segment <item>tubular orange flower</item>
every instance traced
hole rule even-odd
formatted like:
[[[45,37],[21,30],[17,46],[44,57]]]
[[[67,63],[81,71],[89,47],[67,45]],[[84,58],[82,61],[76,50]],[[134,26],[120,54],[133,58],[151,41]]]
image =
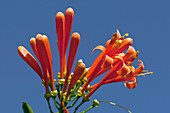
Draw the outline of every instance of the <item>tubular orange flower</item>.
[[[74,12],[72,8],[68,8],[66,11],[66,15],[65,16],[62,12],[58,12],[56,15],[56,29],[57,37],[57,41],[60,57],[60,78],[63,79],[64,77],[63,73],[64,73],[65,70],[66,72],[66,52],[69,39],[72,25],[72,23],[74,16]]]
[[[101,81],[98,82],[100,83],[97,83],[96,87],[91,90],[93,91],[89,91],[91,92],[85,97],[89,98],[101,85],[103,85],[104,82],[109,79],[112,78],[116,77],[117,76],[116,72],[117,74],[117,71],[121,69],[123,65],[123,63],[122,59],[117,59],[119,60],[108,73],[108,75],[107,73]]]
[[[144,66],[141,60],[138,61],[141,63],[139,67],[136,69],[132,66],[131,66],[133,61],[137,58],[138,54],[138,51],[134,51],[136,50],[131,46],[132,44],[132,39],[130,38],[126,38],[125,40],[123,35],[122,37],[118,31],[117,32],[113,34],[112,38],[106,42],[106,48],[100,45],[95,48],[94,48],[92,52],[97,49],[98,49],[102,51],[92,65],[86,76],[86,77],[88,80],[83,87],[81,91],[84,92],[87,87],[91,82],[92,81],[101,74],[107,71],[108,70],[110,70],[104,77],[101,81],[91,87],[92,91],[87,95],[88,99],[101,85],[111,83],[117,82],[121,82],[126,81],[125,86],[130,89],[135,88],[137,81],[135,77],[136,76],[142,73],[144,69]],[[128,49],[126,53],[125,55],[124,52],[127,48]],[[119,66],[116,65],[120,64],[119,65]],[[130,81],[132,82],[127,82]]]
[[[143,72],[144,70],[144,66],[142,61],[141,60],[137,60],[140,62],[138,69],[137,67],[135,70],[133,66],[127,66],[124,62],[121,68],[117,71],[114,73],[110,73],[110,72],[98,83],[92,86],[91,87],[92,91],[87,95],[87,99],[88,98],[102,85],[110,83],[123,82],[125,81],[124,86],[130,89],[131,89],[135,88],[137,84],[136,76],[137,76]],[[132,82],[127,82],[130,81]]]
[[[74,12],[72,8],[68,8],[66,11],[65,18],[65,50],[63,51],[66,51],[69,39],[71,31],[73,19],[74,17]]]
[[[75,70],[73,75],[72,76],[68,89],[67,93],[66,98],[67,99],[69,95],[71,90],[76,83],[79,79],[83,73],[86,67],[84,63],[80,63],[80,65],[79,63]]]
[[[68,58],[67,68],[65,80],[63,91],[63,94],[66,90],[67,84],[68,84],[68,80],[71,70],[75,56],[77,51],[80,40],[80,35],[77,33],[73,33],[72,35],[72,39],[71,40],[69,53]]]
[[[65,61],[64,56],[64,48],[65,44],[64,46],[65,42],[64,43],[65,39],[65,17],[63,13],[62,12],[58,12],[56,15],[56,26],[57,38],[58,36],[57,41],[59,51],[60,59],[60,75],[61,73],[60,77],[61,79],[64,78],[63,71],[64,73],[64,59]]]
[[[22,46],[18,47],[18,52],[22,59],[28,63],[38,74],[44,83],[45,83],[46,93],[49,93],[48,83],[50,80],[50,84],[53,92],[55,90],[54,81],[54,77],[52,67],[52,56],[50,48],[50,43],[49,45],[48,37],[44,35],[39,34],[35,37],[37,38],[31,38],[30,41],[31,46],[36,56],[40,63],[41,64],[41,68],[40,68],[40,67],[34,57]],[[43,73],[42,74],[41,69],[42,68]]]
[[[45,79],[46,79],[45,82],[46,88],[48,85],[48,81],[49,77],[50,79],[52,90],[53,91],[55,90],[53,73],[52,68],[52,58],[49,42],[47,36],[43,35],[43,36],[39,34],[36,36],[36,44],[38,52],[39,57],[40,56],[42,56],[44,57],[40,57],[40,62],[42,66],[43,71]]]
[[[95,48],[94,48],[92,52],[97,49],[100,49],[102,52],[97,58],[92,65],[89,71],[86,76],[87,80],[88,79],[87,83],[83,86],[82,93],[84,92],[87,87],[91,82],[93,80],[101,74],[112,68],[113,64],[114,63],[118,60],[114,60],[116,56],[120,53],[121,53],[129,47],[132,43],[132,39],[130,38],[126,38],[125,40],[123,35],[122,37],[118,31],[114,33],[111,39],[112,40],[107,41],[106,44],[106,48],[100,45]],[[110,67],[106,68],[108,69],[104,69],[103,70],[102,65],[104,65],[105,61],[107,61],[106,57],[107,59],[108,57],[113,60],[110,60]]]

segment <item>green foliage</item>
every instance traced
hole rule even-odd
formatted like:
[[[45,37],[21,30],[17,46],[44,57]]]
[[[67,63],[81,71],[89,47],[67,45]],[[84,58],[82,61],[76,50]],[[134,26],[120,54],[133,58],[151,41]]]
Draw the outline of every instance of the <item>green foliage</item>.
[[[22,108],[24,112],[25,113],[34,113],[31,107],[27,102],[23,102],[22,104]]]

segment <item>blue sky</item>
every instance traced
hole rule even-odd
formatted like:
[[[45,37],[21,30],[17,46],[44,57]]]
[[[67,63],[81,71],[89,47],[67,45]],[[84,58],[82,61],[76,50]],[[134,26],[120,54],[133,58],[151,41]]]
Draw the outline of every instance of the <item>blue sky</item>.
[[[43,87],[41,85],[41,81],[38,76],[19,56],[17,52],[17,47],[20,45],[24,45],[28,50],[32,50],[29,44],[29,39],[38,33],[45,34],[49,37],[53,54],[53,64],[55,74],[59,69],[59,60],[56,42],[55,23],[55,14],[59,11],[65,12],[68,7],[73,7],[75,14],[73,25],[72,32],[78,31],[81,36],[81,40],[76,59],[77,60],[81,58],[85,62],[87,66],[90,66],[94,59],[95,59],[99,52],[95,52],[92,56],[90,53],[95,46],[100,44],[104,45],[107,40],[111,38],[112,34],[118,29],[123,34],[128,32],[134,41],[133,45],[138,50],[140,50],[139,58],[144,61],[146,69],[151,70],[155,73],[146,77],[138,77],[138,86],[133,90],[129,90],[123,86],[123,83],[110,84],[102,87],[93,95],[91,99],[98,99],[116,102],[117,103],[130,109],[135,113],[169,113],[170,101],[169,94],[170,96],[169,85],[170,77],[168,71],[170,68],[169,63],[170,53],[169,48],[170,19],[169,8],[170,0],[158,0],[154,1],[144,0],[109,0],[105,1],[99,0],[98,1],[86,0],[82,1],[78,0],[65,0],[61,1],[57,0],[28,0],[30,1],[22,0],[15,0],[11,1],[7,0],[0,0],[0,41],[1,39],[0,49],[1,53],[0,58],[1,65],[0,66],[1,77],[0,88],[1,91],[0,96],[1,113],[22,113],[21,105],[22,101],[27,101],[32,107],[35,113],[48,113],[47,105],[43,96],[45,92]],[[127,112],[117,107],[113,107],[107,104],[101,103],[100,107],[93,109],[88,113],[127,113]],[[89,107],[89,104],[85,104],[80,110]]]

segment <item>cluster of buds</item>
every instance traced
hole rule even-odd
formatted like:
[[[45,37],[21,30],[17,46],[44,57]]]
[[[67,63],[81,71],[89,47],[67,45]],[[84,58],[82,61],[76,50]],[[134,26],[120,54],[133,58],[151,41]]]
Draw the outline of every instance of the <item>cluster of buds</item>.
[[[48,38],[46,35],[37,34],[35,38],[30,38],[30,44],[34,53],[36,58],[25,48],[22,46],[18,46],[18,52],[22,59],[38,74],[41,79],[46,91],[45,96],[47,100],[51,113],[53,113],[49,99],[50,100],[52,98],[56,107],[60,113],[69,113],[68,109],[74,106],[82,96],[82,102],[75,108],[74,113],[75,113],[81,105],[85,102],[89,101],[93,93],[100,87],[105,84],[112,83],[120,82],[124,82],[124,84],[127,88],[132,89],[136,87],[137,81],[136,77],[141,75],[150,74],[150,72],[144,71],[144,66],[143,62],[139,59],[139,67],[135,68],[132,64],[135,59],[137,58],[139,51],[136,51],[132,45],[132,38],[127,38],[128,34],[121,36],[118,30],[113,34],[111,39],[107,41],[105,47],[101,45],[95,47],[92,51],[92,53],[97,49],[101,50],[101,53],[97,57],[90,67],[91,68],[87,68],[85,64],[82,60],[78,60],[77,64],[72,73],[71,72],[74,61],[80,41],[80,34],[76,32],[70,37],[73,20],[74,16],[74,12],[72,8],[68,8],[65,14],[59,11],[56,15],[56,24],[57,42],[59,54],[60,62],[60,69],[58,73],[57,78],[58,82],[56,83],[53,70],[52,61],[52,55]],[[102,74],[106,74],[98,83],[91,85],[91,82]],[[84,113],[88,111],[94,107],[99,106],[99,102],[95,99],[92,106],[83,112]],[[66,54],[68,46],[69,40],[70,42],[69,46],[68,57]]]

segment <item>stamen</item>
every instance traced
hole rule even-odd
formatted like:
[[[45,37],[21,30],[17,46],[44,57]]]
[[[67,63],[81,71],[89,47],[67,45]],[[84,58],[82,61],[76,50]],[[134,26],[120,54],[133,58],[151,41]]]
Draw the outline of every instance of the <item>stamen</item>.
[[[125,33],[124,36],[127,37],[129,36],[129,33]]]
[[[148,72],[148,70],[144,70],[144,72],[140,74],[136,75],[139,76],[147,77],[146,76],[146,75],[153,74],[153,72]]]

